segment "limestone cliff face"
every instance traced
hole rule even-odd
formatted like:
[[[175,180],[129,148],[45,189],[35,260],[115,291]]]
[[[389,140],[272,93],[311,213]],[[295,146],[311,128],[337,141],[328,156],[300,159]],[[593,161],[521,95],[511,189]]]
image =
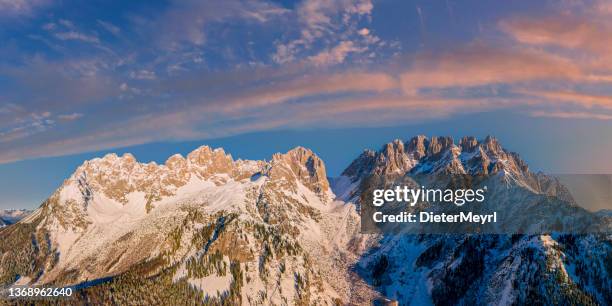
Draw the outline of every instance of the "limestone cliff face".
[[[245,160],[235,160],[222,149],[213,149],[207,146],[203,146],[188,154],[186,158],[178,154],[171,156],[162,166],[155,163],[139,163],[133,155],[127,154],[120,156],[113,154],[87,161],[77,169],[73,175],[64,184],[75,182],[84,193],[102,193],[107,197],[124,204],[128,202],[126,195],[135,192],[143,192],[149,200],[153,202],[158,201],[164,197],[175,195],[178,188],[182,187],[189,183],[191,179],[213,182],[218,185],[223,184],[230,180],[240,180],[247,179],[258,173],[269,175],[273,179],[285,179],[287,184],[292,185],[294,190],[298,180],[315,193],[322,194],[329,192],[329,186],[323,161],[310,150],[300,147],[291,150],[285,154],[275,154],[270,162]]]
[[[505,171],[516,174],[525,174],[529,170],[526,163],[515,153],[507,151],[502,147],[498,140],[488,135],[483,141],[479,142],[472,137],[465,137],[460,141],[460,146],[465,154],[462,162],[466,165],[467,173],[474,174],[493,174],[501,171]]]
[[[289,151],[285,154],[275,154],[272,159],[269,170],[267,171],[269,176],[273,179],[283,178],[290,182],[297,180],[301,182],[312,191],[318,194],[322,194],[328,192],[330,187],[328,182],[324,163],[319,157],[310,150],[302,147],[298,147]]]
[[[407,150],[412,156],[415,160],[418,160],[425,156],[426,154],[427,149],[429,145],[429,140],[423,135],[419,135],[412,138],[407,142],[406,141],[407,146]]]
[[[382,154],[377,155],[377,165],[386,165],[380,169],[381,174],[387,174],[404,172],[407,169],[412,168],[414,160],[410,158],[409,154],[405,150],[404,143],[400,140],[394,140],[394,141],[385,145],[382,150]]]
[[[434,156],[441,153],[441,152],[445,152],[449,150],[454,146],[454,142],[452,138],[453,137],[432,137],[428,147],[427,148],[427,155],[430,156]]]
[[[109,154],[103,157],[87,161],[81,166],[77,170],[68,181],[75,180],[79,181],[81,186],[86,186],[93,191],[102,192],[109,198],[116,200],[122,203],[127,203],[126,195],[133,192],[144,192],[149,198],[158,199],[162,197],[174,195],[177,188],[184,186],[193,176],[203,180],[208,179],[215,175],[225,174],[231,177],[237,175],[233,171],[235,167],[235,161],[221,149],[213,150],[206,145],[193,151],[185,158],[178,154],[171,157],[162,165],[151,163],[144,164],[138,162],[132,154],[125,154],[120,157],[115,154]]]
[[[342,173],[342,175],[351,178],[357,179],[361,177],[369,174],[373,172],[376,165],[377,156],[381,155],[377,152],[372,150],[367,149],[354,160]]]
[[[462,137],[457,145],[451,137],[435,137],[428,138],[420,134],[405,142],[395,140],[385,145],[378,151],[365,150],[341,175],[357,180],[365,175],[374,174],[385,175],[389,174],[424,173],[432,173],[486,175],[504,172],[518,176],[522,176],[529,172],[525,162],[515,153],[505,150],[495,138],[489,136],[480,141],[473,137]]]
[[[214,150],[207,146],[203,146],[188,154],[187,159],[192,167],[199,176],[203,178],[207,178],[215,174],[219,174],[224,173],[230,175],[234,166],[234,162],[231,156],[225,153],[223,149],[214,149]]]

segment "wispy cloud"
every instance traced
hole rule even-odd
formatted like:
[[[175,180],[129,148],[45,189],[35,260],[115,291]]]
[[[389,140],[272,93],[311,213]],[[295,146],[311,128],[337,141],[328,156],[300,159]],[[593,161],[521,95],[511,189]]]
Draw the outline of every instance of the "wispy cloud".
[[[37,146],[17,145],[7,148],[0,153],[0,162],[8,162],[25,157],[53,156],[105,149],[171,139],[187,140],[219,137],[278,128],[293,128],[324,124],[330,127],[341,127],[359,125],[387,125],[410,120],[414,122],[461,113],[484,111],[507,106],[511,101],[498,100],[494,103],[479,99],[442,99],[421,98],[417,99],[399,96],[390,93],[374,97],[366,95],[356,96],[352,95],[324,100],[315,100],[311,103],[291,103],[296,96],[313,95],[317,93],[330,93],[331,88],[319,88],[308,93],[287,95],[284,99],[277,98],[276,103],[260,105],[250,111],[235,111],[253,105],[243,105],[232,99],[228,103],[238,103],[231,107],[212,109],[206,104],[189,103],[187,107],[124,118],[111,117],[99,118],[104,124],[89,123],[98,127],[87,131],[82,131],[68,138],[61,137],[60,133],[51,133],[39,138]],[[252,96],[252,101],[270,101],[269,97],[274,94],[276,88],[270,88],[266,91],[244,93],[244,96]],[[346,88],[339,85],[338,90],[342,91]]]
[[[56,22],[50,22],[43,25],[42,28],[47,31],[51,33],[57,39],[64,41],[79,41],[94,44],[99,44],[100,40],[96,33],[88,34],[84,33],[77,28],[72,21],[64,19],[60,19]]]
[[[548,53],[533,49],[517,47],[495,47],[480,43],[473,44],[440,54],[427,54],[418,56],[410,69],[401,75],[402,85],[406,92],[412,93],[421,88],[467,87],[544,80],[563,80],[579,78],[581,74],[580,68],[575,65],[571,60]]]
[[[35,10],[47,6],[51,1],[43,0],[0,0],[0,16],[20,16],[33,14]]]
[[[612,120],[612,115],[588,112],[561,112],[539,111],[535,111],[530,113],[532,116],[537,117],[562,118],[560,119],[586,119],[607,120]]]
[[[112,23],[100,20],[97,20],[97,23],[105,30],[109,32],[114,35],[119,35],[121,31],[121,29],[117,26],[112,24]]]
[[[83,115],[82,113],[72,113],[70,114],[61,114],[57,116],[58,119],[64,121],[71,121],[76,120],[84,116]]]
[[[344,93],[367,93],[369,92],[378,93],[396,89],[398,84],[395,78],[389,75],[382,73],[349,72],[340,74],[317,74],[286,81],[244,92],[239,95],[228,100],[221,100],[221,109],[233,111],[247,109],[284,103],[295,99],[307,97],[314,97],[320,95],[328,95]]]
[[[317,54],[309,57],[309,60],[318,66],[324,66],[338,64],[343,63],[347,56],[352,53],[361,53],[367,51],[367,47],[359,47],[355,45],[352,41],[341,41],[339,44],[328,50],[324,50]]]
[[[367,29],[356,29],[357,24],[362,20],[369,20],[374,6],[371,0],[338,0],[334,1],[306,0],[299,5],[294,14],[299,22],[297,26],[297,37],[286,41],[277,41],[276,50],[272,57],[277,64],[285,64],[299,60],[306,54],[315,65],[342,63],[347,54],[353,52],[364,52],[368,46],[357,39],[359,35],[366,36],[371,32]],[[336,46],[322,42],[334,42],[341,40]],[[370,39],[370,43],[376,42]]]
[[[3,143],[25,138],[34,134],[43,132],[54,125],[55,121],[51,117],[51,112],[43,112],[41,113],[29,113],[26,117],[18,118],[15,122],[7,127],[0,127],[0,143]]]
[[[139,70],[130,72],[130,76],[132,79],[145,80],[153,80],[157,78],[156,75],[157,74],[153,71],[143,69]]]
[[[25,90],[13,90],[5,94],[13,100],[19,101],[22,107],[35,109],[41,106],[57,108],[60,113],[65,108],[69,108],[79,105],[85,106],[94,103],[99,103],[101,99],[113,97],[119,93],[117,76],[113,74],[106,61],[99,58],[78,58],[55,60],[51,60],[38,57],[34,57],[17,67],[4,68],[3,74],[11,79],[15,85]]]
[[[591,81],[604,80],[609,82],[612,68],[612,45],[607,42],[612,34],[612,14],[602,10],[599,6],[583,8],[574,12],[564,11],[554,14],[538,16],[517,16],[499,21],[500,29],[521,44],[543,48],[550,52],[567,56],[582,66],[586,74],[590,74]]]
[[[596,106],[612,110],[612,96],[602,95],[588,94],[575,92],[565,91],[536,91],[532,90],[530,91],[518,91],[521,93],[531,96],[543,98],[552,101],[575,104],[584,106],[590,108]]]
[[[273,18],[284,14],[288,11],[274,4],[263,1],[243,1],[239,0],[217,1],[196,1],[188,0],[186,1],[174,1],[167,12],[152,24],[158,35],[159,43],[165,48],[174,50],[184,43],[201,46],[205,43],[207,34],[207,28],[211,23],[235,20],[249,21],[263,23],[267,22]]]
[[[61,40],[77,40],[90,43],[99,43],[100,41],[98,37],[74,31],[69,31],[67,32],[59,32],[54,34],[55,37]]]

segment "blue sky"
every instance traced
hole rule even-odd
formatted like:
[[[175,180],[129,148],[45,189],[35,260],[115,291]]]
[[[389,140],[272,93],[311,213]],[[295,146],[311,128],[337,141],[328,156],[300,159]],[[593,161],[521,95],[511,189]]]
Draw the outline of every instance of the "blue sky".
[[[612,7],[607,1],[411,1],[372,0],[234,1],[98,1],[0,0],[0,141],[0,207],[37,207],[83,160],[109,152],[133,151],[141,159],[162,162],[174,152],[185,153],[203,143],[224,147],[237,158],[262,158],[297,145],[309,146],[325,158],[333,176],[365,147],[376,147],[393,138],[406,138],[418,133],[442,135],[496,135],[508,148],[520,152],[534,168],[555,172],[612,172],[608,156],[612,146]]]

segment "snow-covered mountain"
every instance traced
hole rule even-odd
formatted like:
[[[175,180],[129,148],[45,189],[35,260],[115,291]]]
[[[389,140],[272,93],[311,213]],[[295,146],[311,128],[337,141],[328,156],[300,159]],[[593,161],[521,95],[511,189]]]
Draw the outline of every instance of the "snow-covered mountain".
[[[405,142],[397,140],[387,144],[378,151],[366,150],[345,169],[340,177],[333,180],[336,193],[346,200],[355,200],[358,195],[360,182],[365,178],[372,175],[391,177],[402,176],[406,174],[417,175],[469,175],[500,176],[508,183],[529,188],[536,192],[540,192],[547,188],[553,188],[550,192],[555,192],[559,185],[547,183],[548,178],[541,173],[535,174],[530,171],[527,164],[515,153],[505,150],[494,137],[488,136],[482,141],[477,141],[475,137],[463,137],[456,145],[451,137],[433,137],[429,140],[426,136],[419,135]]]
[[[525,235],[477,235],[473,234],[431,235],[382,235],[375,248],[366,251],[356,266],[356,270],[384,297],[399,301],[400,305],[435,304],[439,305],[470,304],[520,305],[531,303],[550,305],[555,304],[595,304],[608,305],[612,303],[612,263],[612,236],[609,231],[601,233],[576,235],[559,234]],[[571,225],[580,223],[583,217],[599,219],[583,209],[575,207],[571,195],[558,181],[541,173],[533,173],[519,156],[502,148],[496,139],[490,136],[479,142],[474,137],[463,137],[457,145],[450,137],[436,137],[429,139],[423,136],[417,136],[405,142],[396,139],[378,151],[365,150],[333,183],[334,191],[342,198],[359,204],[364,187],[363,181],[372,176],[382,177],[388,185],[396,181],[406,182],[412,176],[426,175],[436,177],[455,176],[485,177],[484,184],[495,190],[489,203],[511,203],[512,207],[503,209],[512,213],[512,224],[526,224],[535,216],[546,218],[554,212],[569,209],[571,213],[565,215]],[[565,206],[551,209],[551,204]]]
[[[31,213],[32,211],[25,209],[6,209],[4,210],[0,210],[0,227],[3,227],[17,222],[25,217]]]
[[[401,305],[486,303],[491,304],[523,304],[530,299],[549,304],[558,300],[610,304],[612,266],[611,237],[603,235],[384,235],[362,234],[359,210],[364,179],[373,174],[392,180],[410,174],[434,173],[455,174],[485,174],[499,179],[505,187],[520,188],[524,193],[553,195],[567,198],[561,185],[541,174],[533,174],[518,155],[507,151],[491,136],[481,141],[466,136],[456,145],[451,138],[418,136],[405,142],[396,140],[377,151],[366,150],[337,178],[327,180],[324,162],[310,150],[299,147],[284,154],[275,154],[270,161],[235,160],[221,149],[202,147],[185,156],[171,156],[163,165],[139,163],[132,155],[111,155],[85,162],[39,209],[18,223],[0,230],[0,285],[37,285],[76,286],[80,293],[75,299],[92,303],[173,303],[177,301],[253,305],[334,305],[341,304],[368,305],[374,301],[397,300]]]
[[[271,161],[235,161],[222,150],[202,146],[185,157],[174,155],[163,165],[138,163],[130,154],[121,157],[113,155],[85,162],[38,210],[21,222],[1,232],[0,259],[0,279],[2,283],[75,285],[103,279],[109,281],[83,290],[88,299],[107,299],[106,286],[125,288],[114,293],[113,300],[118,301],[138,293],[157,301],[171,302],[169,297],[179,292],[192,299],[207,299],[211,302],[270,304],[329,304],[349,300],[354,283],[351,274],[336,271],[349,271],[349,266],[357,260],[359,245],[349,251],[359,230],[358,216],[353,206],[335,201],[328,182],[323,162],[310,150],[299,148],[273,156]]]

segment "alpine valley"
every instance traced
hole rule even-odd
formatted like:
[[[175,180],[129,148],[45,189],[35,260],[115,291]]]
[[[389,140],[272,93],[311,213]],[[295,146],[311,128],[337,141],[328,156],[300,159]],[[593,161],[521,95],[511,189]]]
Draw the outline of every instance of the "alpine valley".
[[[131,154],[120,156],[112,154],[85,162],[36,210],[20,221],[0,229],[0,287],[25,286],[73,287],[75,292],[71,298],[41,299],[35,301],[42,304],[166,305],[411,305],[514,305],[535,304],[612,305],[612,236],[609,232],[586,234],[524,234],[504,235],[482,234],[363,234],[359,214],[370,177],[376,175],[388,183],[411,174],[487,174],[501,197],[513,197],[518,216],[526,210],[543,213],[551,196],[563,199],[562,205],[573,208],[571,196],[557,181],[541,173],[533,173],[517,153],[507,152],[493,136],[482,140],[467,136],[456,142],[451,138],[417,136],[406,141],[395,140],[376,151],[366,150],[347,167],[340,177],[328,178],[323,161],[310,150],[300,147],[283,154],[275,154],[270,161],[235,160],[221,149],[202,146],[186,156],[173,155],[163,165],[139,163]],[[30,303],[23,300],[0,300],[8,304]],[[577,218],[591,213],[581,210]]]

